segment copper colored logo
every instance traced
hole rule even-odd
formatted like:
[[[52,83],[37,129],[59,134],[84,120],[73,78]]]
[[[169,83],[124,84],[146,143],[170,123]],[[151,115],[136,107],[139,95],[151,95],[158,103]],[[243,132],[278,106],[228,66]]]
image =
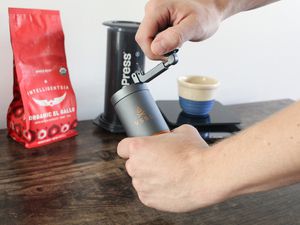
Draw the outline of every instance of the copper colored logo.
[[[148,121],[151,119],[149,115],[146,114],[146,113],[141,107],[137,106],[136,108],[136,112],[137,120],[133,123],[137,126],[139,126]]]

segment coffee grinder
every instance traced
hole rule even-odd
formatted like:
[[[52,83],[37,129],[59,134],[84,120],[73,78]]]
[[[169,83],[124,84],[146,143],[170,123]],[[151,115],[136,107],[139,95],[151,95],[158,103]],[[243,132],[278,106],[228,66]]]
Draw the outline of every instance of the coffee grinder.
[[[145,73],[141,70],[136,72],[131,75],[134,83],[128,86],[125,86],[114,94],[111,99],[112,104],[114,107],[119,117],[128,136],[149,136],[169,132],[169,128],[160,111],[153,98],[152,97],[150,91],[145,84],[161,74],[168,69],[171,65],[175,65],[178,61],[177,50],[176,50],[166,55],[168,61],[162,62],[152,69],[149,72]]]

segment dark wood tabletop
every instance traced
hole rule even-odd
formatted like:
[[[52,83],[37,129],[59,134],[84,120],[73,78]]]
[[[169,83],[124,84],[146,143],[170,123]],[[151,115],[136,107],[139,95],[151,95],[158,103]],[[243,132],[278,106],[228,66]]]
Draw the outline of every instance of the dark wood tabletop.
[[[160,212],[146,207],[141,204],[131,184],[131,180],[124,169],[124,161],[117,156],[116,151],[117,143],[125,136],[111,134],[93,125],[92,121],[81,121],[78,127],[79,135],[74,138],[34,150],[27,150],[7,137],[6,130],[0,130],[0,225],[52,225],[81,224],[85,225],[94,224],[122,225],[133,224],[147,225],[156,224],[170,225],[174,224],[191,225],[189,224],[208,225],[291,225],[300,224],[300,184],[262,193],[253,194],[232,199],[216,205],[189,213],[179,214]],[[291,100],[273,101],[226,106],[241,117],[243,129],[244,128],[291,104]]]

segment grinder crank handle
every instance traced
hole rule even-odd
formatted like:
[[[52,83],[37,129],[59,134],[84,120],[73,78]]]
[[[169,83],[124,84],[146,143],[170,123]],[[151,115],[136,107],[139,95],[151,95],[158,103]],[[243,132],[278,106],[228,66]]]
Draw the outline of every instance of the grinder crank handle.
[[[148,82],[152,80],[167,70],[172,65],[173,65],[177,64],[178,60],[178,57],[176,53],[178,52],[178,49],[175,49],[175,50],[171,52],[166,54],[165,56],[168,57],[166,62],[162,62],[152,69],[146,73],[145,73],[142,71],[138,71],[136,72],[131,75],[132,79],[135,84],[140,83],[144,83]]]

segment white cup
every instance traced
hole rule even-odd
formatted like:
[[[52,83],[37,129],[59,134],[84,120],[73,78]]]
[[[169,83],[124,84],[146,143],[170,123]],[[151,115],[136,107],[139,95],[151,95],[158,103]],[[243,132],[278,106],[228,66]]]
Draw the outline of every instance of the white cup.
[[[204,116],[209,114],[212,109],[214,104],[216,91],[220,84],[220,82],[214,78],[206,76],[196,76],[182,76],[178,78],[178,82],[179,102],[181,107],[185,113],[196,116]]]

